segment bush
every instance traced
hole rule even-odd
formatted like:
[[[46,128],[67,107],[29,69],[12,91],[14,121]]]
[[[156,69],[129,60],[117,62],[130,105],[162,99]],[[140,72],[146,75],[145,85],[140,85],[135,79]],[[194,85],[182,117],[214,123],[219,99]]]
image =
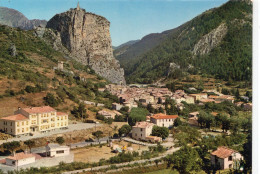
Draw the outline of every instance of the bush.
[[[130,126],[133,126],[137,123],[135,122],[144,121],[146,120],[146,117],[149,112],[148,113],[147,109],[141,108],[133,108],[130,113],[129,116],[128,122]]]
[[[102,115],[98,115],[100,114],[96,115],[96,119],[104,121],[102,120],[105,120],[105,117]]]
[[[63,137],[57,137],[56,140],[57,143],[61,145],[61,143],[62,145],[65,141]]]
[[[152,135],[155,136],[161,137],[163,139],[167,138],[169,135],[169,129],[165,127],[154,126],[152,130]]]
[[[129,125],[123,125],[120,129],[119,127],[118,133],[119,131],[119,136],[125,135],[129,134],[131,130],[131,126]]]
[[[121,153],[120,153],[116,156],[110,158],[109,161],[111,164],[120,163],[133,161],[133,159],[134,159],[132,154],[128,152],[129,153],[123,153],[125,152]]]
[[[125,122],[125,120],[124,116],[118,115],[116,115],[114,121],[117,122]]]
[[[53,94],[49,93],[47,93],[46,97],[42,98],[44,99],[46,104],[53,107],[57,107],[61,102],[60,100],[56,98]]]

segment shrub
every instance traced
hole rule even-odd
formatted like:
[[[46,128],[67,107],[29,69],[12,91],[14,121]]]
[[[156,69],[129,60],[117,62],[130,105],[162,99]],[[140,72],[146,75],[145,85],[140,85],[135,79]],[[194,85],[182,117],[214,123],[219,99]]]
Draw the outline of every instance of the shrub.
[[[61,143],[62,145],[65,141],[63,137],[57,137],[56,140],[57,143],[61,145]]]

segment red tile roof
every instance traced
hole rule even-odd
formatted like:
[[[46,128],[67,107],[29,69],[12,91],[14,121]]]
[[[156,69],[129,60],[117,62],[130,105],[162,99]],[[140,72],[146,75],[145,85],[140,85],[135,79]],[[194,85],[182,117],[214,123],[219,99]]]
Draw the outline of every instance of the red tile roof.
[[[219,114],[216,112],[211,112],[211,113],[213,116],[217,116]]]
[[[59,112],[57,112],[57,116],[61,116],[68,115],[67,113]]]
[[[34,157],[36,157],[32,154],[26,154],[23,152],[19,153],[17,153],[13,156],[9,156],[7,157],[8,159],[17,160],[29,158]]]
[[[16,114],[18,115],[14,115],[0,118],[0,119],[5,120],[15,121],[20,120],[28,120],[28,118],[20,114]]]
[[[229,157],[231,155],[233,154],[231,153],[237,152],[235,150],[227,148],[228,147],[220,146],[222,147],[218,147],[218,149],[210,154],[213,155],[214,155],[220,158],[224,158],[222,159]]]
[[[158,114],[154,114],[156,115],[151,116],[151,118],[158,119],[170,119],[174,118],[174,119],[178,118],[178,115],[167,115],[160,113]]]
[[[32,114],[41,113],[45,113],[57,111],[55,109],[49,106],[43,106],[41,107],[37,107],[23,108],[22,109],[28,113]]]
[[[145,128],[149,126],[153,126],[155,124],[147,122],[143,121],[144,122],[136,122],[136,125],[132,127]]]

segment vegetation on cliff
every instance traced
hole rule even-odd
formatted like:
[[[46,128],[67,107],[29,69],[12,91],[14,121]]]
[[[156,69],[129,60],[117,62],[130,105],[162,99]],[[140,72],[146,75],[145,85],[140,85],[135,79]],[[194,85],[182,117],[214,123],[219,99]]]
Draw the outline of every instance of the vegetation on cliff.
[[[252,5],[244,1],[230,1],[225,4],[217,8],[209,10],[198,16],[185,24],[178,30],[170,35],[156,47],[139,56],[131,58],[131,63],[127,62],[127,67],[122,60],[121,62],[125,69],[126,78],[129,83],[135,82],[142,83],[151,83],[163,77],[174,78],[178,78],[190,74],[206,74],[226,80],[232,79],[238,81],[251,81],[252,77]],[[227,32],[223,38],[216,47],[212,47],[211,51],[207,54],[202,54],[194,55],[193,52],[194,46],[199,42],[201,38],[215,29],[223,23],[227,26]],[[176,66],[173,69],[169,70],[169,66],[173,61]]]

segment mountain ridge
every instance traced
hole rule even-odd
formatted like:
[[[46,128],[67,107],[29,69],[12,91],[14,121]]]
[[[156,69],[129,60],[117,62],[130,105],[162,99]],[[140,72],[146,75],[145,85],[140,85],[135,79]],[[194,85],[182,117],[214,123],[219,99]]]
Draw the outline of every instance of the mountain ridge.
[[[47,21],[45,20],[34,19],[30,20],[24,15],[20,12],[14,9],[9,8],[5,7],[0,7],[0,24],[6,25],[12,27],[14,27],[26,30],[30,30],[40,25],[44,27],[47,23]]]
[[[128,57],[117,57],[121,64],[125,69],[126,78],[128,83],[152,83],[161,78],[180,78],[189,74],[202,74],[212,76],[226,80],[242,80],[251,81],[252,77],[252,3],[249,1],[228,1],[228,2],[219,7],[208,10],[182,25],[169,34],[156,46],[143,53],[138,55],[138,52],[132,52],[132,56],[136,53],[136,56]],[[193,51],[196,44],[200,50],[206,48],[203,44],[208,45],[210,47],[205,54],[194,55]],[[227,32],[221,27],[223,23],[227,28]],[[208,44],[214,41],[217,44]],[[204,41],[198,42],[203,39],[204,37]],[[176,66],[170,66],[171,64]],[[169,69],[173,67],[175,69]]]

